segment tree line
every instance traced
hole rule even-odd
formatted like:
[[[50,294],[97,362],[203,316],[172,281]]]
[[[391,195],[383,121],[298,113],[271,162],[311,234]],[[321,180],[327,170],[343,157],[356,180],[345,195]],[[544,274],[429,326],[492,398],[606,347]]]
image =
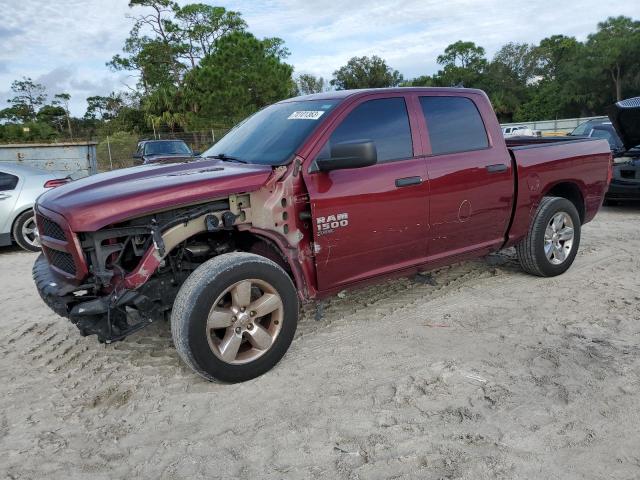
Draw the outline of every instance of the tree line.
[[[82,118],[74,117],[69,112],[70,94],[59,92],[50,97],[43,86],[27,77],[14,81],[8,107],[0,111],[0,141],[49,140],[98,137],[121,132],[136,134],[158,130],[177,132],[227,128],[258,109],[284,98],[336,89],[403,86],[457,86],[482,89],[487,92],[501,121],[527,121],[603,114],[605,107],[618,99],[640,95],[640,22],[627,17],[611,17],[598,24],[597,30],[582,41],[563,35],[553,35],[535,44],[507,43],[490,59],[483,47],[471,41],[457,41],[449,45],[436,59],[440,69],[436,73],[407,79],[378,56],[354,57],[334,72],[330,80],[305,73],[297,74],[287,60],[290,54],[283,40],[276,37],[258,38],[249,31],[241,13],[220,7],[201,4],[180,5],[170,0],[131,0],[129,7],[142,7],[142,13],[132,18],[133,26],[121,52],[106,63],[111,70],[131,73],[138,79],[135,89],[87,98],[87,110]]]

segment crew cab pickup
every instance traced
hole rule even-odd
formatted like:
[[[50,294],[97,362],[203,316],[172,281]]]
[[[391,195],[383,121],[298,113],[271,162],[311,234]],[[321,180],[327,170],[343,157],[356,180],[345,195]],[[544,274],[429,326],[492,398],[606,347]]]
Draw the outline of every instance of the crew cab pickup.
[[[562,274],[575,261],[582,225],[592,220],[602,203],[611,173],[611,152],[606,140],[562,138],[504,138],[487,96],[480,90],[457,88],[400,88],[328,92],[285,100],[262,109],[237,126],[195,161],[141,166],[96,175],[52,190],[39,198],[35,210],[43,252],[32,271],[41,296],[54,311],[75,323],[83,335],[96,334],[101,342],[114,342],[169,314],[174,343],[181,358],[202,377],[230,382],[247,380],[266,372],[282,358],[294,337],[301,302],[316,301],[345,289],[393,276],[405,276],[514,246],[524,270],[537,276]]]

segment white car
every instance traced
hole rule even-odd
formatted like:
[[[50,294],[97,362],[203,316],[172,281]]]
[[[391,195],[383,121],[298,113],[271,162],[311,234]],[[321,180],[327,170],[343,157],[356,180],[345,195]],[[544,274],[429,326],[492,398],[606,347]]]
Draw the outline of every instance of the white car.
[[[61,178],[61,174],[15,163],[7,162],[0,162],[0,246],[11,245],[13,241],[27,251],[39,251],[40,247],[33,210],[33,206],[38,196],[47,190],[70,182],[69,178]]]
[[[515,126],[511,127],[502,127],[502,130],[504,137],[521,136],[537,136],[537,133],[528,126]]]

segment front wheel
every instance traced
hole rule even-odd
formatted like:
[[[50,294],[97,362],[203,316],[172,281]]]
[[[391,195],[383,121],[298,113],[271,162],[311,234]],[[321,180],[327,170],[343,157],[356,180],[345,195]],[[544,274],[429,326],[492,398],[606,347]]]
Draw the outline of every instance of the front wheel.
[[[297,292],[290,278],[280,266],[262,256],[237,252],[218,256],[202,264],[190,275],[182,286],[175,300],[171,317],[171,325],[173,340],[180,357],[197,373],[209,380],[220,380],[226,382],[241,382],[257,377],[274,367],[284,355],[292,342],[297,324],[299,309]]]
[[[555,197],[543,197],[530,226],[527,236],[516,247],[517,254],[522,267],[527,272],[535,275],[547,277],[559,275],[565,272],[572,264],[577,253],[580,241],[581,227],[580,217],[574,204],[565,198]]]

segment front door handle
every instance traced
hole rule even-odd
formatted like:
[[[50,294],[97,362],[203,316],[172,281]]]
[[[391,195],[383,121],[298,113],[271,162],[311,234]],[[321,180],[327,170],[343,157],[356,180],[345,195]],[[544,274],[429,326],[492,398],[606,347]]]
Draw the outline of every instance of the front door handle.
[[[395,183],[396,187],[403,187],[422,184],[421,183],[423,182],[422,178],[418,176],[413,176],[415,177],[409,177],[399,178],[395,180]]]
[[[505,164],[500,163],[502,164],[497,164],[487,165],[486,168],[489,174],[490,173],[499,173],[504,172],[508,170],[508,166]]]

